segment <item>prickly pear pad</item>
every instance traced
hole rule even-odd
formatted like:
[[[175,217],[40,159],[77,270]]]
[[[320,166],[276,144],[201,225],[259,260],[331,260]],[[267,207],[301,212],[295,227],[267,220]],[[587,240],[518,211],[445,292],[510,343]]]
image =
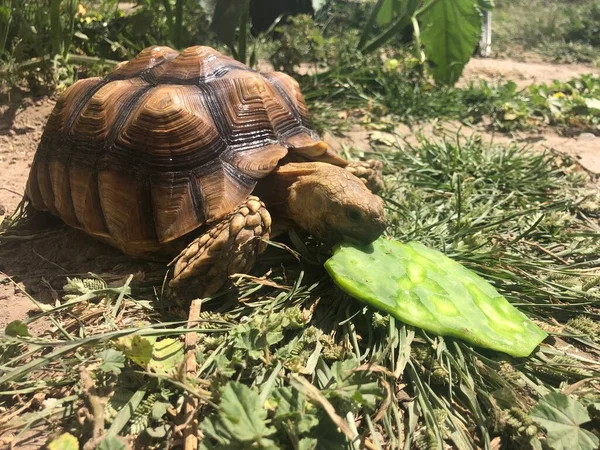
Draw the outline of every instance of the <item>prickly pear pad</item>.
[[[504,352],[517,357],[527,357],[548,335],[514,307],[485,280],[468,269],[439,252],[417,242],[401,243],[384,238],[380,238],[367,248],[345,243],[337,246],[332,257],[325,264],[325,268],[338,286],[350,295],[388,313],[406,323],[439,335],[456,337],[476,345]]]

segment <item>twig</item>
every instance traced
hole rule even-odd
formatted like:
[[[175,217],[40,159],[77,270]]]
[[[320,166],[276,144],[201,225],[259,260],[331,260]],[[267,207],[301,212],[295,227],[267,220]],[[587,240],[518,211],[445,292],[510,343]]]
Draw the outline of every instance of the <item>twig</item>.
[[[279,284],[266,278],[266,276],[260,277],[253,276],[248,274],[235,273],[235,274],[230,275],[230,278],[246,279],[258,284],[284,290],[290,291],[292,287]]]
[[[52,265],[66,273],[68,273],[70,272],[61,266],[50,260],[40,254],[34,249],[33,248],[33,253],[41,259],[46,262]]]
[[[93,426],[92,437],[83,445],[83,450],[89,450],[94,449],[104,436],[104,429],[105,421],[104,414],[105,408],[108,402],[108,397],[103,397],[98,395],[93,381],[89,373],[86,368],[82,366],[80,369],[80,376],[83,393],[87,396],[91,409],[91,413],[93,421]]]
[[[184,450],[198,450],[198,421],[196,413],[199,406],[197,397],[186,396],[185,412],[189,421],[184,429]],[[184,371],[185,379],[195,379],[197,375],[197,363],[196,359],[197,337],[197,333],[188,333],[185,337],[185,353]],[[201,299],[196,299],[191,302],[190,310],[188,318],[188,328],[193,328],[199,319],[201,307]]]
[[[534,247],[545,253],[555,259],[566,265],[569,265],[569,262],[557,255],[553,253],[552,252],[541,245],[537,243],[522,239],[521,242]]]
[[[594,378],[583,379],[567,387],[562,391],[566,395],[571,395],[581,387],[586,384],[595,382],[596,381],[600,381],[600,378],[596,377],[592,377]]]
[[[4,187],[0,187],[0,190],[4,190],[19,196],[22,196],[23,194],[22,192],[18,192],[8,188]]]
[[[313,402],[319,404],[325,411],[334,423],[350,441],[355,441],[358,437],[351,429],[347,422],[340,416],[336,412],[333,406],[316,387],[303,378],[292,374],[291,377],[292,384],[295,384],[303,389],[304,394]],[[364,446],[369,450],[376,449],[376,447],[370,440],[365,440]]]

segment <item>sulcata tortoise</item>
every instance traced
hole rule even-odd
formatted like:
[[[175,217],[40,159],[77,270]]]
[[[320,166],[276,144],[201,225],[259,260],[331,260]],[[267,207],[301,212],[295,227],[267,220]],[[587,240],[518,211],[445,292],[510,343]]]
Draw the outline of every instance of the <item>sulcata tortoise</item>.
[[[194,287],[194,295],[210,295],[220,288],[231,274],[249,272],[272,232],[272,217],[279,228],[298,227],[322,239],[348,238],[370,244],[384,231],[383,200],[372,192],[381,184],[381,163],[373,161],[349,163],[330,150],[311,130],[307,108],[296,80],[280,72],[260,73],[208,47],[196,46],[179,52],[167,47],[148,47],[130,61],[119,65],[105,78],[80,79],[61,96],[49,118],[32,165],[25,194],[33,208],[53,214],[66,223],[132,255],[149,258],[174,257],[170,288]]]

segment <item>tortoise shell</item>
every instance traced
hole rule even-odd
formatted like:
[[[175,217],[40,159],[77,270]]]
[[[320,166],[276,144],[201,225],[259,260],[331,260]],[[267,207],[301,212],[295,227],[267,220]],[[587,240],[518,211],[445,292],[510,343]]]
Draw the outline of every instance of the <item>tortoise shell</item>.
[[[226,215],[247,198],[259,180],[272,171],[289,150],[298,149],[311,153],[311,149],[324,147],[310,127],[307,108],[297,82],[283,73],[260,73],[208,47],[196,46],[179,52],[167,47],[153,47],[145,49],[129,62],[120,64],[106,78],[89,78],[78,81],[60,97],[48,120],[31,168],[26,193],[34,208],[47,211],[61,218],[65,223],[106,241],[128,253],[141,255],[156,251],[164,245]]]

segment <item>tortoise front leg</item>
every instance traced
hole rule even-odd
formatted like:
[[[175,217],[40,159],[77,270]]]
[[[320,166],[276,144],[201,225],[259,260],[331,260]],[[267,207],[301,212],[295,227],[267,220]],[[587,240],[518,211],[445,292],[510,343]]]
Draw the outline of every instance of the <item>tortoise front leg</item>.
[[[266,244],[262,238],[268,239],[271,231],[271,217],[264,204],[258,197],[250,196],[247,201],[199,237],[191,242],[174,260],[173,276],[168,286],[176,292],[192,293],[196,297],[212,295],[225,284],[229,276],[235,273],[245,273],[251,270],[256,260],[257,256],[265,250]]]
[[[364,182],[368,189],[375,193],[379,192],[384,187],[382,173],[383,165],[381,161],[375,160],[369,160],[365,161],[352,161],[344,168]]]

